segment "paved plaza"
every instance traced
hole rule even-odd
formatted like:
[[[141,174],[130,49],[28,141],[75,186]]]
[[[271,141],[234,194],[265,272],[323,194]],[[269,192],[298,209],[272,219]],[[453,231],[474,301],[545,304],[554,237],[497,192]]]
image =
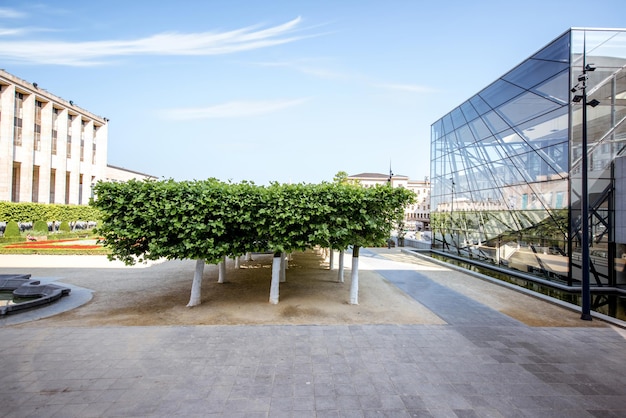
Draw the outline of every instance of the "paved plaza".
[[[280,325],[258,326],[47,327],[7,325],[0,327],[0,416],[5,417],[465,417],[626,417],[626,330],[609,324],[604,327],[531,327],[433,281],[417,270],[389,268],[396,262],[387,260],[379,273],[444,320],[445,325]],[[375,265],[377,254],[364,250],[362,263]]]

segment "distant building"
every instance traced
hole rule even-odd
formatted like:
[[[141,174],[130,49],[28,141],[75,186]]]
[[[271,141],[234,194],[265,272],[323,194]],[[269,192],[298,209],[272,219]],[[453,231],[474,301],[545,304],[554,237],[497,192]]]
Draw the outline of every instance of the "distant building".
[[[87,204],[92,194],[92,188],[98,180],[126,180],[130,178],[146,178],[151,176],[107,165],[108,119],[94,114],[77,106],[73,103],[50,93],[34,83],[25,81],[0,69],[0,201],[75,204]]]
[[[427,177],[423,180],[410,180],[407,176],[376,173],[362,173],[357,175],[347,176],[348,180],[358,181],[362,186],[369,187],[376,185],[382,185],[389,184],[393,187],[400,187],[405,188],[414,192],[416,196],[416,200],[414,204],[410,205],[405,208],[405,228],[412,231],[428,230],[430,223],[430,182]]]
[[[114,166],[109,164],[106,168],[106,173],[103,179],[105,181],[127,181],[133,179],[137,179],[139,180],[150,179],[154,180],[159,179],[157,177],[147,174],[119,167]]]

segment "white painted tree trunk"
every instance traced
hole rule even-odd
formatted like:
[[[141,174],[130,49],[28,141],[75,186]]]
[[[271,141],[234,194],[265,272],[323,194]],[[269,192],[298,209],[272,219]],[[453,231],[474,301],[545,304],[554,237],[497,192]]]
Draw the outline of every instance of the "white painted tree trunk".
[[[350,298],[350,304],[354,305],[358,304],[358,272],[359,250],[359,246],[353,246],[352,263],[351,279]]]
[[[280,276],[280,282],[286,282],[286,268],[287,262],[286,257],[286,253],[281,253]]]
[[[280,280],[281,260],[282,256],[280,255],[274,254],[272,266],[272,276],[271,281],[269,302],[272,304],[278,304],[279,298],[279,286]]]
[[[332,270],[333,270],[334,266],[334,251],[331,247],[330,249],[329,262],[329,269]]]
[[[201,288],[203,273],[205,262],[206,261],[202,259],[197,259],[196,263],[194,276],[192,284],[190,299],[187,307],[192,307],[201,304]]]
[[[344,251],[340,251],[339,254],[338,276],[338,281],[342,283],[344,282]]]
[[[247,252],[245,257],[245,261],[253,261],[252,257],[252,253],[251,252]]]
[[[226,278],[226,257],[223,257],[222,262],[221,260],[218,264],[218,283],[224,283],[224,282]]]
[[[240,256],[236,256],[234,260],[235,261],[235,265],[234,267],[235,269],[239,269],[240,267]]]

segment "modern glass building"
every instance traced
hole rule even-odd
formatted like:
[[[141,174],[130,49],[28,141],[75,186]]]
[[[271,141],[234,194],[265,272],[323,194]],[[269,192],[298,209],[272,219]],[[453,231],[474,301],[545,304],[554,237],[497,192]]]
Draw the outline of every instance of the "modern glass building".
[[[581,278],[581,190],[586,177],[588,191],[590,258],[590,283],[608,290],[626,291],[626,69],[626,29],[572,28],[431,125],[431,227],[433,231],[433,248],[458,256],[489,263],[526,274],[559,287],[579,287]],[[583,152],[587,153],[587,172],[581,170]],[[586,126],[587,150],[582,149],[583,131]]]

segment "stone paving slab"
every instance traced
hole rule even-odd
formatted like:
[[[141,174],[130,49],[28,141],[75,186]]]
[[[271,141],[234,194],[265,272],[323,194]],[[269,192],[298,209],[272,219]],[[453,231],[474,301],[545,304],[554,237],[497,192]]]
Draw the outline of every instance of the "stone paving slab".
[[[225,326],[28,329],[6,328],[1,330],[0,416],[6,417],[51,416],[66,417],[167,416],[274,417],[471,416],[518,417],[617,417],[626,415],[626,339],[612,328],[593,329],[533,328],[522,326],[486,326],[481,328],[429,325],[359,325],[355,326]]]
[[[11,417],[374,417],[626,417],[626,331],[615,327],[588,328],[529,327],[452,290],[443,288],[399,263],[380,260],[373,256],[362,259],[365,268],[376,269],[446,320],[447,325],[229,326],[56,328],[7,326],[0,328],[0,417]]]

